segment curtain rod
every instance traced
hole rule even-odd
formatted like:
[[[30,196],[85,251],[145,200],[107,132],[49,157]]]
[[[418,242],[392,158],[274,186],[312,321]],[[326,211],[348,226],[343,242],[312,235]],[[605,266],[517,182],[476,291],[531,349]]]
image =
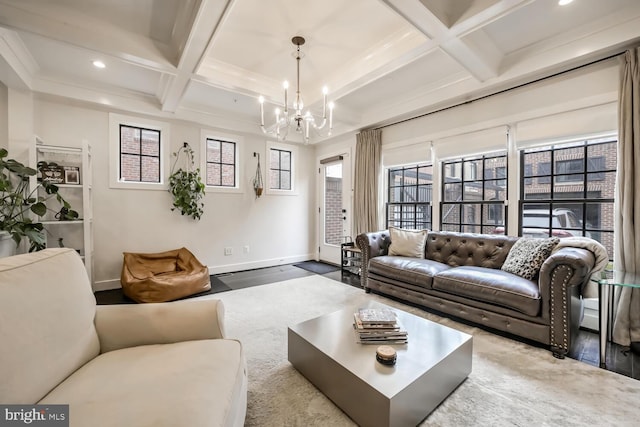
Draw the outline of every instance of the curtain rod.
[[[409,118],[374,128],[374,129],[379,130],[406,122],[424,117],[464,105],[497,95],[536,83],[587,67],[623,55],[627,49],[625,50],[594,61],[546,76],[508,88],[500,90],[496,92],[481,96],[477,98],[469,100],[433,111]]]

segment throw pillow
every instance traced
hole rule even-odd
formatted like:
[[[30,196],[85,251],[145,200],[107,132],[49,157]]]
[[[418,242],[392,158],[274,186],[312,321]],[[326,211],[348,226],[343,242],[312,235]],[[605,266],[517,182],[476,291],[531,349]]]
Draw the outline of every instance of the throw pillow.
[[[526,238],[522,237],[516,242],[511,249],[502,267],[502,270],[515,274],[527,279],[532,280],[536,277],[543,263],[550,255],[553,249],[559,243],[559,238]]]
[[[389,229],[391,241],[388,253],[390,255],[402,256],[418,258],[424,258],[424,253],[428,230],[413,230],[390,227]]]

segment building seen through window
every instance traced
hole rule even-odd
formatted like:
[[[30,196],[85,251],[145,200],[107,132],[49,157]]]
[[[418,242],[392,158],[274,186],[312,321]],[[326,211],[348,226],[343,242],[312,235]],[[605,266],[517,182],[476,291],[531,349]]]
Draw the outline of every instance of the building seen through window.
[[[479,233],[504,233],[506,221],[506,209],[505,202],[507,195],[507,157],[506,152],[490,154],[444,161],[442,165],[442,195],[440,224],[443,231],[449,231]]]
[[[270,151],[269,183],[270,189],[279,190],[292,190],[292,152],[287,150],[272,148],[268,151]]]
[[[236,187],[236,143],[217,139],[207,138],[206,143],[206,185],[210,186],[227,187]]]
[[[540,237],[555,236],[559,237],[582,236],[590,237],[602,243],[606,248],[611,258],[613,254],[614,193],[616,176],[617,142],[614,138],[604,138],[523,150],[520,153],[521,170],[525,172],[521,175],[520,216],[519,234],[523,236]]]
[[[420,229],[432,229],[431,209],[432,193],[432,181],[433,169],[432,165],[417,165],[405,167],[392,168],[388,170],[388,190],[386,208],[386,227],[393,226],[401,228]]]
[[[160,183],[160,140],[161,134],[159,130],[138,127],[120,124],[120,173],[119,180],[129,182]]]

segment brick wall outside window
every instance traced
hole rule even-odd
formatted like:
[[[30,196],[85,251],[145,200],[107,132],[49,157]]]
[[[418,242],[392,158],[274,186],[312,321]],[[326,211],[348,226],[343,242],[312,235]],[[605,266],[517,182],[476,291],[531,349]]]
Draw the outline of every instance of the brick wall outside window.
[[[143,182],[156,183],[160,182],[160,140],[161,134],[159,130],[148,129],[120,124],[120,179],[129,182]]]
[[[236,187],[236,170],[237,166],[236,159],[236,142],[223,141],[215,139],[207,138],[206,151],[206,184],[210,186],[232,187]]]

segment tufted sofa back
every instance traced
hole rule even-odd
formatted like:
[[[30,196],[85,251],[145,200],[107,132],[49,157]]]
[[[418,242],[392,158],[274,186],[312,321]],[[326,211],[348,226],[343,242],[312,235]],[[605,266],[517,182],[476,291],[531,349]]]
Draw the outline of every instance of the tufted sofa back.
[[[497,269],[501,268],[511,248],[518,238],[513,236],[447,232],[439,231],[429,231],[425,251],[425,258],[448,264],[452,266],[476,266]]]

